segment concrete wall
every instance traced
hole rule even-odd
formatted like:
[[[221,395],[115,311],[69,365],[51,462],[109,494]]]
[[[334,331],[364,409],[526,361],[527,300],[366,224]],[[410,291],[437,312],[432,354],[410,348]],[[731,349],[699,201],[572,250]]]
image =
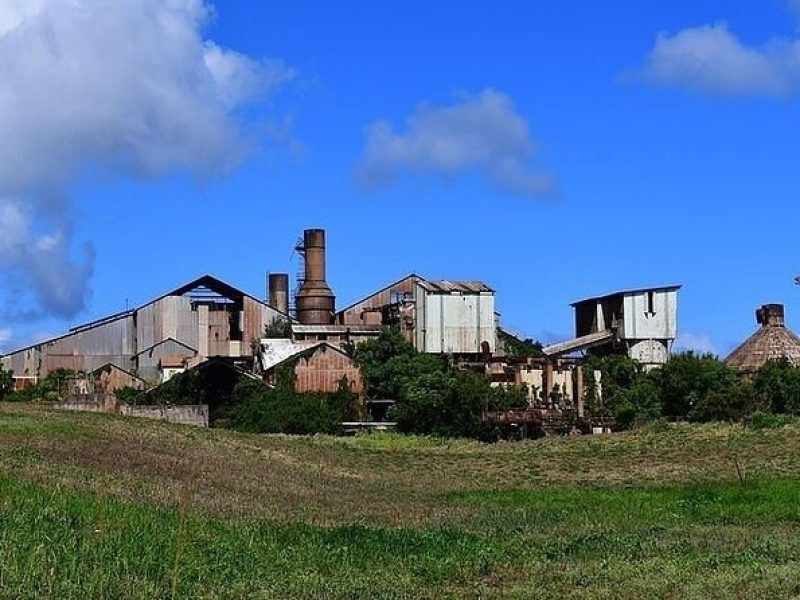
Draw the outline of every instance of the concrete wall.
[[[120,403],[113,395],[105,394],[73,395],[64,402],[55,404],[55,408],[62,410],[90,412],[116,413],[128,416],[153,419],[202,427],[209,427],[209,407],[205,405],[178,405],[168,406],[130,405]]]
[[[118,402],[113,395],[100,393],[95,394],[75,395],[70,396],[63,402],[55,404],[56,409],[75,411],[90,412],[101,412],[112,413],[117,411]]]
[[[628,353],[630,357],[646,365],[661,365],[666,363],[669,357],[666,340],[641,340],[633,343],[630,347]]]
[[[119,410],[120,414],[128,416],[145,418],[202,427],[208,427],[209,423],[209,409],[207,405],[152,406],[142,405],[120,405]]]

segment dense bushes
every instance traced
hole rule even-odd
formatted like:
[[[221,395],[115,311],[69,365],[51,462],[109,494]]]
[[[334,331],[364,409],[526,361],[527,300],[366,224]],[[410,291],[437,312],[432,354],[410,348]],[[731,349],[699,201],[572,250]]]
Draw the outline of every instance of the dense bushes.
[[[233,400],[224,420],[226,427],[243,432],[304,434],[327,433],[337,433],[343,421],[358,420],[362,418],[361,405],[357,396],[350,391],[350,385],[345,377],[340,383],[338,391],[331,393],[296,393],[294,387],[294,371],[292,367],[284,366],[278,370],[275,388],[268,388],[260,382],[245,378],[241,379],[232,392]]]
[[[12,393],[14,388],[13,381],[13,371],[8,371],[3,368],[2,364],[0,364],[0,401],[5,400]]]
[[[174,376],[169,381],[148,393],[140,394],[132,401],[137,403],[158,404],[208,404],[211,423],[215,426],[253,433],[288,433],[295,434],[338,433],[342,421],[361,419],[361,404],[357,396],[351,392],[349,382],[343,378],[336,393],[299,393],[295,391],[294,364],[288,363],[278,368],[275,388],[270,388],[260,381],[246,376],[226,365],[209,363],[206,367],[194,369]]]
[[[13,372],[7,371],[0,372],[0,380],[5,380],[6,393],[0,392],[0,399],[11,401],[57,401],[69,394],[70,381],[86,377],[83,372],[60,368],[55,370],[47,376],[39,380],[36,384],[28,386],[20,390],[13,391]]]
[[[392,399],[397,401],[390,414],[400,431],[451,437],[472,437],[482,439],[494,439],[496,433],[481,424],[481,413],[485,410],[502,410],[527,406],[527,391],[523,388],[492,387],[483,374],[453,368],[441,357],[420,353],[409,344],[396,329],[386,329],[379,337],[359,345],[354,352],[355,359],[361,368],[369,397]]]
[[[800,414],[800,371],[785,359],[768,362],[751,379],[741,378],[734,369],[728,367],[712,355],[697,355],[691,352],[675,354],[664,367],[645,372],[639,363],[625,356],[590,357],[586,364],[589,387],[587,393],[588,407],[592,416],[612,416],[622,428],[663,417],[696,421],[739,421],[751,419],[755,413]],[[596,385],[592,374],[595,369],[602,373],[600,385]]]

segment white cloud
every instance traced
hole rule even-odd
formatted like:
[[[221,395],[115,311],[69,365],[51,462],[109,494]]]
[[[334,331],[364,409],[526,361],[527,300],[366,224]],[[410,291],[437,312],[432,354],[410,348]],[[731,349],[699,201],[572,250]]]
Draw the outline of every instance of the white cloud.
[[[458,102],[445,106],[419,105],[407,119],[405,131],[396,131],[387,121],[378,121],[366,126],[366,150],[358,169],[359,180],[367,187],[373,188],[389,185],[402,173],[429,173],[445,177],[451,177],[471,169],[477,169],[494,185],[501,190],[524,196],[553,196],[557,190],[556,178],[534,165],[535,147],[526,120],[517,112],[510,98],[503,93],[487,88],[477,95],[464,97]]]
[[[675,342],[673,350],[678,352],[683,351],[693,351],[698,354],[705,354],[709,353],[714,355],[718,354],[714,343],[710,335],[705,333],[690,333],[681,333]]]
[[[247,103],[259,101],[294,77],[294,72],[276,60],[256,60],[203,38],[202,29],[214,10],[202,0],[53,0],[47,1],[4,0],[0,6],[0,196],[0,267],[30,290],[42,313],[70,316],[84,308],[92,263],[92,248],[75,253],[68,195],[69,186],[88,169],[139,178],[155,178],[174,171],[189,172],[203,179],[234,170],[256,144],[245,133],[236,111]]]
[[[761,46],[749,46],[741,42],[724,23],[684,29],[672,36],[660,32],[644,66],[637,76],[654,85],[681,87],[698,92],[726,95],[760,95],[781,97],[791,95],[800,91],[800,39],[773,38]]]

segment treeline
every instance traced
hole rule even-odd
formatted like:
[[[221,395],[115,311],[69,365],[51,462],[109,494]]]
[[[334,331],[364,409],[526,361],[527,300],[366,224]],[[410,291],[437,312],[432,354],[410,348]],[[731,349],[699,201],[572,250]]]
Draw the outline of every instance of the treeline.
[[[486,410],[504,410],[527,407],[527,388],[492,387],[485,374],[453,368],[443,356],[421,353],[405,340],[397,329],[388,328],[378,337],[358,345],[353,352],[355,360],[360,366],[369,398],[396,400],[389,414],[390,419],[397,422],[398,431],[449,437],[470,437],[489,441],[497,438],[497,432],[481,422],[481,413]]]
[[[800,415],[800,371],[785,358],[768,362],[749,378],[745,378],[710,354],[698,355],[692,352],[674,354],[666,365],[646,372],[641,364],[625,356],[589,357],[585,366],[587,377],[587,408],[591,416],[600,417],[609,416],[615,419],[619,427],[625,428],[659,419],[682,419],[701,422],[716,421],[748,421],[759,415]],[[601,371],[600,384],[596,385],[593,374],[594,370]]]

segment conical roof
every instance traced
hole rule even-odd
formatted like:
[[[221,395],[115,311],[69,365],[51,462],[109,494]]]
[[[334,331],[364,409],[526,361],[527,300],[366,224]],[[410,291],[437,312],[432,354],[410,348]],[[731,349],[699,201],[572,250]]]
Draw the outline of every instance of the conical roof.
[[[800,367],[800,338],[784,326],[784,305],[776,304],[764,305],[756,311],[757,321],[762,326],[757,331],[738,347],[725,359],[725,363],[744,372],[755,372],[768,361],[786,357],[795,367]]]

